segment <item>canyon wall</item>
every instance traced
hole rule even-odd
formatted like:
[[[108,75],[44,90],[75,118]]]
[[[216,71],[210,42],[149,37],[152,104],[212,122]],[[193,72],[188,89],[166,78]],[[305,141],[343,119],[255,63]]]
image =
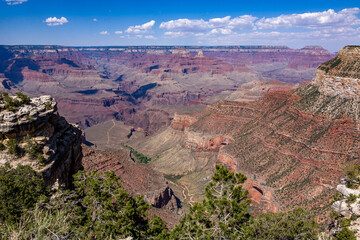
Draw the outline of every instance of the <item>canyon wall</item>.
[[[143,142],[133,141],[132,146],[151,156],[159,156],[152,164],[159,170],[174,175],[175,182],[189,190],[184,201],[191,201],[188,196],[198,196],[202,186],[206,185],[215,163],[221,163],[236,171],[241,172],[248,176],[248,181],[245,185],[249,191],[254,205],[261,211],[290,210],[296,205],[311,209],[322,218],[328,213],[327,209],[339,180],[344,173],[344,166],[348,164],[358,164],[360,160],[360,135],[359,110],[360,104],[357,95],[348,94],[347,87],[330,80],[331,77],[339,77],[345,82],[348,77],[353,78],[350,89],[356,92],[359,81],[355,66],[360,60],[359,47],[345,47],[336,58],[339,63],[329,68],[326,73],[325,67],[335,59],[320,66],[313,81],[294,90],[283,88],[268,89],[264,98],[256,101],[220,101],[210,105],[201,112],[195,113],[186,118],[185,116],[177,117],[171,129],[150,137]],[[351,67],[355,70],[345,76],[340,72]],[[158,142],[161,136],[164,142]]]
[[[242,84],[252,81],[267,81],[278,80],[288,82],[300,82],[311,79],[316,67],[321,63],[330,59],[333,55],[320,47],[309,47],[302,49],[292,49],[285,47],[257,46],[209,47],[103,47],[28,46],[0,46],[0,80],[4,91],[15,93],[20,90],[32,96],[43,94],[51,95],[57,100],[60,114],[67,118],[70,122],[78,124],[83,129],[115,118],[135,127],[141,127],[151,134],[164,126],[168,126],[175,112],[184,107],[197,105],[204,106],[225,98],[235,92]],[[167,107],[177,105],[177,110]]]
[[[0,155],[0,164],[10,163],[11,166],[22,165],[28,165],[43,174],[47,185],[57,187],[61,185],[65,187],[70,187],[72,183],[72,175],[82,168],[81,159],[82,159],[81,136],[81,131],[78,126],[70,125],[64,118],[59,116],[56,112],[57,108],[55,100],[49,96],[42,96],[37,98],[33,98],[27,103],[23,103],[16,97],[11,97],[15,101],[20,101],[21,105],[12,110],[8,110],[4,102],[0,103],[0,129],[1,143],[5,146]],[[10,141],[16,142],[18,146],[11,151]]]
[[[318,69],[312,83],[317,86],[319,86],[319,91],[323,94],[327,96],[335,96],[339,95],[345,98],[358,98],[360,95],[360,64],[359,62],[360,48],[355,46],[348,46],[341,50],[340,50],[337,56],[329,61],[320,65]]]

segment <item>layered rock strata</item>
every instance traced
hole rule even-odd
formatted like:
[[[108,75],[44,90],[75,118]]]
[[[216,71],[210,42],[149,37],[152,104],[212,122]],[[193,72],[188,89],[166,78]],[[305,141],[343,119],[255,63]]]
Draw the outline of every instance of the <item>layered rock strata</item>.
[[[130,156],[130,151],[127,149],[120,149],[116,151],[112,150],[108,150],[104,151],[98,150],[84,146],[84,151],[83,164],[86,171],[114,171],[117,176],[119,176],[120,180],[126,191],[134,195],[143,195],[146,202],[157,208],[168,208],[176,212],[181,206],[179,201],[175,195],[162,174],[154,169],[153,167],[147,164],[140,164],[134,163]]]
[[[295,90],[279,89],[269,89],[264,98],[256,101],[220,101],[209,106],[201,112],[193,114],[189,117],[176,118],[172,129],[152,137],[143,142],[134,141],[131,146],[150,156],[159,156],[152,164],[161,171],[167,174],[173,174],[172,179],[189,190],[184,198],[189,201],[189,196],[197,195],[200,188],[206,184],[216,163],[221,163],[238,172],[244,173],[249,179],[246,185],[254,204],[262,211],[288,210],[298,206],[312,209],[320,216],[319,221],[325,215],[339,179],[344,174],[343,165],[360,162],[360,131],[359,124],[360,114],[358,97],[349,93],[332,81],[327,81],[336,68],[346,70],[360,62],[359,48],[346,47],[339,54],[340,63],[329,68],[327,75],[319,76],[326,63],[318,68],[318,74],[311,83]],[[220,136],[228,140],[213,144],[214,148],[208,147]],[[355,68],[350,77],[358,79]],[[354,93],[358,90],[356,84],[350,87]],[[338,93],[329,91],[323,89],[339,89]],[[348,64],[349,55],[354,64]],[[164,141],[159,143],[160,136],[164,137]]]
[[[339,96],[350,99],[355,97],[359,102],[360,90],[360,47],[354,46],[348,46],[341,50],[340,50],[337,56],[329,61],[325,63],[320,65],[316,72],[315,78],[314,78],[312,83],[317,86],[319,86],[319,91],[327,96]]]
[[[320,47],[309,47],[302,49],[291,49],[286,47],[262,46],[204,47],[163,47],[159,46],[141,47],[81,47],[77,48],[60,46],[0,46],[0,80],[3,88],[14,93],[19,89],[32,96],[36,96],[40,93],[53,96],[58,102],[59,113],[71,122],[85,128],[108,121],[115,118],[135,127],[140,127],[152,134],[162,127],[169,125],[174,111],[170,106],[188,106],[209,104],[225,98],[244,83],[254,80],[264,82],[264,81],[279,80],[287,82],[299,82],[311,79],[316,68],[320,63],[330,59],[333,55]]]
[[[72,183],[72,175],[82,168],[81,161],[82,156],[81,139],[81,130],[76,126],[70,124],[62,117],[57,114],[57,108],[55,100],[49,96],[43,96],[36,98],[32,98],[29,103],[23,103],[16,96],[11,99],[20,101],[20,106],[16,107],[11,111],[4,109],[5,103],[0,104],[0,129],[1,143],[5,145],[5,150],[0,151],[0,164],[10,163],[10,165],[15,166],[20,164],[25,165],[29,165],[37,171],[43,173],[47,185],[56,187],[62,185],[66,187],[70,187]],[[14,143],[18,146],[10,150],[10,142]]]

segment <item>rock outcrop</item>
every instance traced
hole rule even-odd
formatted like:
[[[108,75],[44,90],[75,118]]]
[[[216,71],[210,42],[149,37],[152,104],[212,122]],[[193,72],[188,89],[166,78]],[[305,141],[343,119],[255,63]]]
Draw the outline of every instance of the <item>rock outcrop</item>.
[[[4,164],[8,162],[13,166],[20,164],[25,165],[29,165],[35,170],[43,173],[46,184],[55,187],[62,185],[66,187],[70,187],[72,183],[72,175],[82,168],[81,161],[82,156],[81,139],[81,130],[76,126],[70,124],[62,117],[57,114],[57,108],[55,100],[49,96],[36,97],[24,102],[20,97],[8,97],[8,100],[2,99],[0,105],[0,129],[1,143],[4,149],[0,153],[0,164]],[[20,102],[14,107],[9,107],[7,101]]]
[[[360,46],[348,46],[339,51],[337,56],[329,61],[320,65],[313,80],[313,84],[319,87],[319,91],[323,94],[327,96],[339,96],[350,99],[353,98],[357,98],[357,101],[360,101],[359,97],[360,95]]]
[[[333,211],[339,215],[333,222],[330,226],[330,234],[335,235],[344,227],[349,227],[349,229],[355,232],[357,239],[360,239],[360,205],[359,198],[360,196],[359,181],[354,180],[350,180],[347,176],[346,178],[342,178],[339,185],[337,185],[337,194],[335,195],[335,199],[331,206],[332,211]],[[348,220],[348,226],[344,226],[344,218]]]
[[[157,208],[164,208],[176,213],[181,207],[180,202],[174,194],[168,183],[165,179],[162,173],[155,170],[151,165],[135,163],[130,156],[130,151],[127,149],[121,148],[115,151],[109,149],[105,151],[99,150],[84,146],[84,152],[83,163],[85,171],[113,171],[119,178],[126,191],[134,195],[143,195],[146,202],[151,205]]]

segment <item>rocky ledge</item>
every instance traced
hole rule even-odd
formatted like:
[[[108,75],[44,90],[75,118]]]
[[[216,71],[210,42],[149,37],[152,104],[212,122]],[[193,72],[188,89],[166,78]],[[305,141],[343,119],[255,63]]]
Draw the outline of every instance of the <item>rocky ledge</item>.
[[[337,193],[334,197],[334,201],[331,207],[335,214],[334,217],[334,221],[330,229],[330,233],[334,235],[342,229],[342,228],[347,227],[351,230],[355,232],[357,239],[360,239],[360,201],[359,203],[360,192],[359,183],[360,185],[359,176],[354,179],[349,179],[349,177],[341,178],[341,183],[337,187]]]
[[[81,130],[77,126],[69,124],[65,119],[57,114],[56,101],[49,96],[43,96],[31,99],[24,94],[18,93],[17,96],[10,96],[3,92],[0,96],[0,166],[9,162],[11,166],[24,165],[29,165],[35,170],[43,173],[46,183],[51,186],[56,186],[63,185],[68,188],[71,184],[71,179],[73,174],[78,170],[82,168],[81,161],[82,157],[81,138]]]
[[[319,91],[327,96],[333,96],[337,95],[346,98],[356,98],[359,102],[360,90],[360,46],[347,46],[340,50],[336,57],[320,65],[317,70],[315,77],[312,83],[317,86],[319,86]]]
[[[12,110],[8,107],[6,102],[4,100],[0,105],[0,109],[3,109],[0,113],[0,132],[2,136],[11,137],[19,137],[24,136],[30,133],[42,128],[43,126],[57,110],[57,108],[55,100],[49,96],[43,96],[36,98],[31,99],[27,104],[22,104],[22,100],[14,96],[10,98],[14,101],[19,101],[19,103],[13,105],[19,105]]]

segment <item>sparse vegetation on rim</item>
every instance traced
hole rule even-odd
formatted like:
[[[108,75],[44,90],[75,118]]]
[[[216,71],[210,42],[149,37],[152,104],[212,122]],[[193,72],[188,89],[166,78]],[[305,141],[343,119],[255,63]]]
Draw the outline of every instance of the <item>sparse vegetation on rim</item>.
[[[8,95],[10,94],[6,92],[2,92],[1,94],[0,92],[0,103],[4,103],[5,105],[5,109],[9,111],[15,111],[16,108],[21,106],[24,105],[29,104],[31,100],[30,99],[28,96],[20,92],[18,92],[17,91],[16,96],[12,97]]]
[[[19,166],[12,170],[8,164],[4,167],[0,167],[0,182],[5,183],[0,185],[0,196],[4,196],[0,199],[0,237],[7,239],[15,236],[20,239],[39,239],[56,237],[66,239],[86,239],[90,238],[113,239],[132,237],[136,239],[258,239],[264,238],[279,239],[315,239],[318,227],[311,214],[301,209],[289,213],[265,214],[256,217],[249,215],[249,207],[250,201],[247,197],[247,191],[242,190],[242,184],[247,178],[241,173],[234,174],[222,166],[216,166],[216,171],[210,183],[206,188],[206,198],[203,203],[198,203],[191,207],[190,211],[172,231],[168,230],[164,221],[156,216],[149,218],[147,212],[150,206],[146,204],[141,196],[133,197],[127,194],[118,182],[119,178],[111,172],[100,173],[79,171],[74,177],[75,190],[58,191],[51,199],[48,191],[45,187],[42,177],[29,167]],[[13,187],[25,188],[23,194],[16,194]],[[9,194],[9,189],[14,194]]]

